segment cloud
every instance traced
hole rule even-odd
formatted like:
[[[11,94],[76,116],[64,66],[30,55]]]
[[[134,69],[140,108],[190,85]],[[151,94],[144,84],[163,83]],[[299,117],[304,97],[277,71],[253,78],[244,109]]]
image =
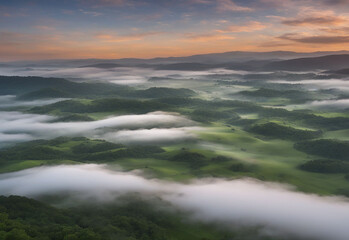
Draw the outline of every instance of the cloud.
[[[146,142],[146,135],[154,141],[167,139],[171,140],[188,139],[190,135],[193,139],[194,135],[189,133],[190,128],[186,129],[181,127],[194,125],[194,122],[179,115],[162,112],[155,112],[139,115],[133,115],[113,116],[101,120],[85,122],[52,122],[57,118],[45,115],[28,114],[17,112],[0,112],[0,133],[6,134],[6,138],[0,138],[0,145],[8,144],[8,140],[13,133],[13,138],[21,136],[15,134],[22,134],[28,136],[32,139],[43,139],[54,138],[60,136],[84,136],[94,138],[98,138],[110,140],[116,142]],[[125,129],[144,129],[137,131],[119,131]],[[166,137],[169,132],[176,135]],[[171,128],[160,130],[156,128]],[[28,140],[25,137],[23,141]],[[125,136],[125,141],[122,140]]]
[[[296,84],[301,84],[305,86],[309,89],[311,90],[324,89],[337,89],[341,91],[348,92],[349,92],[349,81],[345,80],[337,79],[327,79],[325,80],[312,80],[292,81],[281,80],[273,81],[275,80],[269,82],[279,83]]]
[[[142,33],[136,33],[120,35],[114,34],[107,34],[101,33],[103,34],[97,34],[96,37],[97,38],[105,42],[113,43],[117,42],[132,41],[136,41],[144,39],[146,37],[147,37],[158,35],[163,33],[161,32],[144,32]]]
[[[69,64],[65,67],[51,67],[53,66],[45,67],[46,66],[38,67],[24,68],[18,67],[0,68],[0,75],[9,76],[32,76],[53,77],[57,77],[69,79],[73,81],[77,79],[85,81],[95,81],[97,78],[99,82],[109,82],[117,84],[127,85],[142,84],[146,83],[149,78],[154,77],[172,77],[176,75],[175,79],[200,79],[204,76],[214,75],[223,72],[227,74],[235,72],[232,70],[219,69],[214,69],[206,71],[192,71],[160,70],[155,70],[150,68],[120,67],[108,70],[95,68],[75,68],[71,66],[73,62],[68,62]],[[85,64],[77,62],[74,66],[80,66]],[[186,41],[195,41],[189,39]],[[63,63],[59,62],[60,66]]]
[[[307,36],[295,34],[286,34],[279,37],[277,38],[281,39],[288,40],[301,43],[314,44],[334,44],[349,43],[349,35],[347,36],[339,36],[327,35]]]
[[[214,34],[210,33],[206,34],[198,34],[188,33],[190,34],[185,34],[186,40],[204,42],[216,41],[223,40],[231,40],[236,39],[234,38],[236,37],[227,35],[219,34]]]
[[[280,22],[285,25],[294,26],[332,26],[343,25],[347,23],[349,23],[349,18],[346,16],[340,15],[331,10],[318,10],[311,7],[309,7],[301,6],[298,14],[297,17],[293,18],[285,18],[281,17],[282,21]]]
[[[269,229],[288,233],[293,235],[318,239],[330,239],[343,240],[347,238],[348,231],[345,220],[349,215],[348,202],[344,199],[333,197],[321,197],[294,192],[289,188],[278,184],[264,183],[249,179],[251,180],[237,180],[233,181],[215,180],[212,182],[199,181],[195,184],[188,185],[179,189],[177,194],[172,199],[168,198],[172,202],[183,209],[194,212],[197,219],[216,222],[248,225],[252,224],[265,226]]]
[[[298,10],[296,9],[307,7],[307,8],[316,6],[319,9],[327,9],[329,8],[334,9],[338,9],[338,7],[342,7],[340,8],[346,7],[349,5],[349,1],[347,0],[281,0],[283,1],[277,0],[258,0],[257,2],[256,0],[256,5],[264,8],[268,7],[269,8],[273,8],[279,10],[288,10],[286,11],[294,10]]]
[[[271,48],[278,47],[284,47],[292,45],[290,43],[286,43],[283,41],[284,42],[278,41],[269,41],[267,42],[262,43],[258,46],[263,47]]]
[[[98,0],[99,3],[109,5],[122,5],[126,3],[126,1],[124,0]]]
[[[206,4],[204,5],[208,4],[212,4],[213,1],[211,0],[190,0],[188,1],[192,4]]]
[[[43,25],[36,25],[35,28],[43,31],[51,31],[55,30],[55,28],[51,26]]]
[[[332,6],[337,6],[346,5],[346,7],[349,3],[349,0],[322,0],[322,1],[325,5]]]
[[[18,133],[20,134],[15,133],[11,134],[1,133],[0,131],[0,147],[3,146],[9,145],[9,144],[21,142],[25,141],[29,141],[35,139],[29,134],[24,134]]]
[[[217,32],[223,33],[227,33],[231,32],[235,33],[240,32],[252,32],[262,30],[266,28],[266,26],[260,22],[256,21],[251,21],[246,23],[237,25],[231,25],[223,29],[217,30]]]
[[[225,11],[232,12],[248,12],[255,11],[251,8],[238,5],[231,0],[217,0],[217,10],[221,12],[227,12]]]
[[[292,19],[287,19],[282,21],[283,24],[293,26],[297,26],[314,25],[318,26],[319,25],[341,25],[348,22],[348,19],[343,17],[338,16],[312,16],[308,17]]]
[[[143,143],[141,144],[150,143],[165,143],[181,141],[186,140],[192,140],[196,138],[195,134],[191,132],[196,130],[197,132],[201,128],[187,127],[180,128],[170,128],[166,129],[156,128],[149,129],[129,130],[122,130],[117,132],[111,133],[107,133],[101,137],[104,139],[111,142],[122,143]]]
[[[133,174],[121,173],[115,173],[106,169],[101,165],[90,164],[90,165],[67,166],[47,167],[30,169],[10,174],[0,174],[1,183],[0,184],[0,191],[1,195],[11,195],[13,194],[32,197],[38,196],[44,194],[58,194],[64,192],[75,192],[81,194],[81,199],[87,196],[96,198],[101,200],[105,198],[110,194],[117,193],[121,194],[131,192],[154,192],[159,188],[154,180],[154,185],[147,180]],[[29,182],[33,183],[32,187],[24,186]],[[22,186],[16,185],[20,182],[24,182]],[[7,186],[4,185],[5,182]]]
[[[344,27],[336,28],[330,27],[332,28],[324,28],[320,29],[321,31],[334,34],[338,34],[349,35],[349,27]]]
[[[128,5],[131,3],[131,0],[78,0],[85,5],[91,6],[94,7],[108,7],[112,6],[113,7],[117,7],[121,6]]]
[[[262,7],[275,8],[279,8],[290,7],[291,4],[292,6],[293,1],[291,0],[281,0],[283,1],[277,0],[260,0],[256,2]]]
[[[110,82],[118,84],[126,85],[130,85],[144,83],[147,81],[148,76],[153,73],[153,69],[119,67],[119,68],[104,70],[106,69],[90,68],[78,68],[66,67],[68,68],[60,67],[35,67],[31,68],[0,68],[0,75],[11,76],[15,75],[18,76],[31,76],[54,77],[58,77],[75,80],[78,79],[82,79],[85,81],[89,81],[97,79],[101,82]],[[79,65],[83,65],[82,63]]]
[[[86,15],[89,15],[95,17],[102,16],[103,14],[104,13],[93,11],[89,11],[81,9],[79,9],[80,12]]]
[[[96,200],[103,201],[114,201],[116,197],[129,193],[151,194],[171,203],[175,207],[189,212],[192,218],[201,221],[217,223],[230,229],[235,226],[257,226],[265,228],[269,232],[321,240],[333,239],[338,240],[347,240],[348,233],[347,220],[349,216],[349,203],[346,198],[336,197],[326,197],[296,192],[290,186],[272,183],[267,183],[251,179],[228,180],[216,179],[207,179],[197,180],[188,184],[173,183],[154,179],[146,179],[135,173],[129,173],[110,171],[104,165],[83,165],[43,167],[29,169],[17,172],[0,175],[0,195],[18,195],[37,198],[43,195],[67,194],[76,199],[88,201]]]
[[[64,100],[68,100],[65,98],[59,98],[40,100],[22,101],[18,101],[14,95],[0,95],[0,109],[3,108],[15,107],[24,106],[40,106],[55,103]]]
[[[340,99],[338,100],[328,100],[314,101],[308,104],[305,104],[308,106],[318,108],[328,108],[332,110],[335,108],[340,109],[349,109],[349,99]]]

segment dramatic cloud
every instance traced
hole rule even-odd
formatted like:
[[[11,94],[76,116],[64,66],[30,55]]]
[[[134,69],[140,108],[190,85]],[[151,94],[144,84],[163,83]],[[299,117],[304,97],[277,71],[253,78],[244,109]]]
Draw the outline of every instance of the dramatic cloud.
[[[344,17],[336,16],[311,16],[307,17],[299,18],[283,20],[282,23],[286,25],[295,26],[315,25],[317,26],[320,25],[340,25],[348,22],[348,19]]]
[[[339,36],[327,35],[307,36],[295,34],[287,34],[280,36],[279,39],[288,40],[301,43],[312,44],[336,44],[349,43],[349,35],[347,36]]]
[[[346,27],[349,22],[349,3],[344,0],[263,0],[253,1],[231,0],[184,0],[174,1],[98,0],[52,1],[36,0],[34,4],[22,4],[18,2],[4,1],[0,9],[0,17],[6,24],[0,30],[0,61],[50,59],[70,59],[93,58],[109,59],[124,58],[143,58],[181,56],[218,52],[237,51],[297,51],[306,52],[322,50],[322,45],[312,46],[306,43],[300,42],[290,44],[262,45],[269,39],[285,34],[289,29],[282,26],[288,26],[294,30],[299,28],[311,35],[317,35],[321,28]],[[328,51],[346,49],[345,42],[339,42],[343,44],[328,45]],[[217,24],[220,20],[231,21],[232,26]],[[233,37],[224,33],[234,33]],[[187,32],[193,35],[186,36]],[[251,33],[246,36],[246,32]]]
[[[324,197],[296,192],[289,187],[284,185],[262,182],[250,179],[232,180],[206,179],[186,184],[171,183],[158,180],[149,180],[133,173],[113,172],[99,165],[76,165],[70,166],[40,167],[13,173],[0,174],[0,195],[19,195],[38,198],[42,195],[69,194],[76,199],[91,201],[93,199],[104,201],[110,201],[123,194],[132,193],[148,194],[155,195],[171,203],[176,207],[191,213],[193,218],[198,220],[217,223],[218,222],[230,227],[239,225],[264,227],[269,231],[314,239],[329,240],[347,240],[348,233],[347,220],[349,216],[349,203],[346,198],[334,197]]]
[[[50,116],[33,114],[26,114],[18,112],[0,112],[0,132],[4,137],[0,139],[0,145],[4,145],[17,139],[19,141],[27,141],[28,139],[51,138],[62,136],[82,136],[106,139],[116,142],[146,142],[146,135],[152,141],[170,141],[193,138],[193,134],[189,133],[191,129],[181,128],[184,126],[192,126],[193,122],[179,115],[160,112],[156,112],[140,115],[132,115],[114,116],[101,120],[86,122],[52,122],[56,119]],[[143,131],[131,131],[137,129],[143,129]],[[119,131],[125,129],[133,129],[128,131]],[[169,129],[157,129],[159,128],[171,128]],[[174,136],[166,135],[170,133]]]

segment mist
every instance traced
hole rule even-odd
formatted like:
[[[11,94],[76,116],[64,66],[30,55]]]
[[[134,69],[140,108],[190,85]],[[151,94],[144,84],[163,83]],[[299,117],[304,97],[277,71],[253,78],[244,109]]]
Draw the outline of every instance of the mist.
[[[332,109],[334,108],[338,110],[339,109],[344,109],[349,108],[349,99],[341,99],[337,100],[330,100],[314,101],[307,105],[310,107],[321,108],[328,108]]]
[[[25,101],[21,101],[17,100],[15,95],[0,95],[0,108],[18,107],[23,106],[41,106],[50,104],[65,100],[69,99],[67,98],[59,98],[49,99],[37,100]]]
[[[81,68],[53,67],[33,67],[29,68],[13,67],[8,68],[0,68],[0,75],[11,76],[30,76],[53,77],[60,77],[75,81],[111,82],[112,83],[124,85],[139,85],[146,84],[151,77],[175,77],[177,79],[204,79],[209,80],[203,77],[217,74],[232,74],[237,73],[237,71],[224,69],[213,69],[205,71],[192,71],[170,70],[157,70],[150,68],[126,67],[119,67],[107,69],[88,67]]]
[[[98,201],[114,201],[115,197],[130,193],[149,194],[156,195],[162,199],[169,202],[175,207],[189,212],[192,219],[208,222],[220,223],[224,226],[231,227],[240,225],[247,226],[262,226],[269,232],[288,234],[307,238],[339,240],[346,240],[349,232],[347,221],[349,217],[349,203],[347,198],[341,197],[325,197],[297,192],[290,186],[259,181],[252,179],[227,180],[221,179],[204,179],[194,181],[188,184],[170,183],[165,181],[145,178],[135,172],[122,172],[108,170],[105,165],[88,164],[90,165],[69,165],[34,168],[12,173],[0,174],[0,195],[18,195],[35,198],[45,195],[67,194],[76,199],[91,201],[92,198]]]
[[[277,83],[297,84],[301,84],[305,86],[309,89],[311,90],[326,89],[337,89],[345,92],[349,92],[349,82],[348,80],[334,79],[328,79],[324,80],[312,80],[292,81],[281,80],[275,81],[270,81],[268,82]]]
[[[6,112],[0,112],[0,133],[4,137],[0,139],[0,146],[10,142],[21,141],[25,141],[33,139],[47,139],[62,136],[83,136],[95,138],[99,138],[109,140],[116,142],[123,142],[121,138],[125,138],[126,142],[147,142],[147,137],[155,141],[174,140],[193,138],[193,134],[188,132],[192,129],[183,127],[195,126],[194,122],[178,114],[162,112],[154,112],[146,114],[136,115],[111,116],[105,119],[87,122],[53,122],[57,118],[47,115],[29,114],[18,112]],[[117,132],[121,130],[129,130],[127,131]],[[170,133],[174,135],[167,135]]]
[[[349,109],[349,99],[338,99],[334,100],[321,100],[313,101],[302,104],[297,104],[287,105],[286,107],[282,107],[289,110],[306,109],[320,110],[321,111],[323,110],[331,112],[336,111],[342,111],[348,109]]]
[[[149,143],[153,144],[155,143],[160,144],[165,142],[167,143],[188,140],[192,140],[196,138],[196,136],[192,131],[198,131],[202,129],[198,127],[183,127],[181,128],[170,128],[166,129],[156,128],[149,129],[129,130],[121,130],[115,133],[106,133],[101,137],[106,140],[111,142],[122,143],[140,143],[144,144]]]

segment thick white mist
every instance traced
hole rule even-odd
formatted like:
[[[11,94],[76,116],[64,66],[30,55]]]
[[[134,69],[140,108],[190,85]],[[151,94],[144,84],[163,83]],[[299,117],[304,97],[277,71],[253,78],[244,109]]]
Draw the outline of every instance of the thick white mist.
[[[280,184],[266,183],[250,179],[231,180],[213,179],[198,180],[189,184],[172,183],[158,180],[150,180],[134,173],[126,173],[110,171],[101,165],[76,165],[70,166],[40,167],[13,173],[0,174],[0,195],[20,195],[30,197],[37,197],[41,195],[65,193],[80,199],[93,199],[106,201],[111,200],[116,196],[129,193],[151,194],[156,195],[167,201],[171,202],[174,206],[191,212],[194,219],[210,222],[220,222],[224,225],[232,225],[263,226],[267,229],[287,234],[297,235],[301,237],[328,240],[347,240],[349,232],[348,224],[349,214],[349,203],[346,198],[336,197],[323,197],[293,191],[290,187]]]

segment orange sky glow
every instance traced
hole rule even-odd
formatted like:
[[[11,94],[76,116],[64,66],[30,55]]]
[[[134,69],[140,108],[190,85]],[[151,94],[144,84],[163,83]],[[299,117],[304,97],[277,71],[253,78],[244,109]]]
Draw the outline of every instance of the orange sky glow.
[[[216,0],[200,0],[180,1],[176,3],[164,1],[94,0],[63,1],[59,3],[44,2],[39,0],[29,1],[13,0],[0,3],[0,61],[52,59],[99,58],[143,58],[179,56],[208,53],[234,51],[278,51],[278,50],[303,52],[349,50],[349,1],[343,0],[321,0],[317,1],[307,0],[292,0],[278,1],[270,0],[248,1]]]

